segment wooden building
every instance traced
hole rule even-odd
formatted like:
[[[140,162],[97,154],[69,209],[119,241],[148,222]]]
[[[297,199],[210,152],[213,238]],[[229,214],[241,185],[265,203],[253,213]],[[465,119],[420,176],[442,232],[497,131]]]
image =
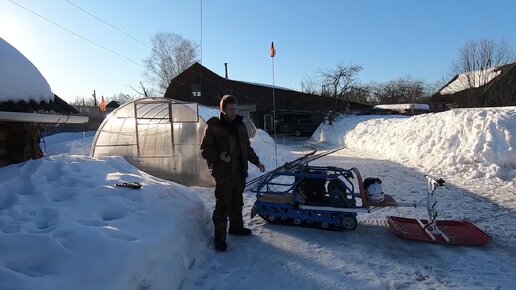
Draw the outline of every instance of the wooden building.
[[[183,101],[196,102],[208,106],[218,106],[222,96],[226,94],[235,95],[239,101],[239,113],[248,114],[258,128],[268,131],[272,130],[273,94],[273,87],[269,85],[233,80],[220,76],[198,63],[195,63],[172,80],[166,92],[164,97]],[[317,114],[321,115],[329,111],[342,110],[358,114],[367,112],[373,107],[352,102],[335,105],[333,98],[324,97],[279,87],[274,87],[276,113],[285,116],[288,112],[295,111],[297,115],[301,112],[311,115]]]
[[[478,71],[457,75],[453,78],[429,99],[435,109],[463,108],[474,107],[485,107],[512,106],[516,106],[516,62],[483,71]]]
[[[28,102],[22,101],[18,102],[8,101],[0,101],[0,167],[29,160],[43,157],[43,153],[39,145],[40,141],[43,122],[38,122],[37,119],[46,120],[50,123],[64,123],[68,122],[73,118],[78,118],[70,115],[80,113],[59,97],[55,95],[53,101],[49,102],[38,102],[32,101]],[[82,117],[81,119],[85,118],[87,121],[87,117]]]

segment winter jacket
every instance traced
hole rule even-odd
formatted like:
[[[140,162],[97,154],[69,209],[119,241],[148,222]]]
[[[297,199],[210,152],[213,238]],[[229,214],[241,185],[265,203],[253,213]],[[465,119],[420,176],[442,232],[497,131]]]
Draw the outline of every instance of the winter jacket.
[[[203,158],[207,160],[211,175],[215,178],[216,181],[229,181],[232,177],[232,162],[242,162],[243,176],[247,177],[248,165],[248,161],[258,166],[260,163],[259,158],[253,149],[250,145],[249,137],[242,116],[238,115],[235,118],[232,122],[237,122],[238,126],[238,139],[240,147],[239,154],[240,158],[235,158],[233,155],[230,163],[226,163],[220,159],[220,154],[227,151],[231,156],[230,143],[230,137],[227,129],[224,125],[223,114],[221,112],[219,118],[215,117],[212,118],[207,121],[208,126],[206,129],[201,145],[201,154]]]

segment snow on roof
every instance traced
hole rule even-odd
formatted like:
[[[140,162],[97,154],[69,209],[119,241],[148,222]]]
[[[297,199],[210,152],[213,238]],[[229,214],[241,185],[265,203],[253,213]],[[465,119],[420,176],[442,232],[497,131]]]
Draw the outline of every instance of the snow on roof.
[[[11,101],[15,102],[24,101],[26,102],[35,101],[36,103],[53,101],[54,97],[49,85],[37,68],[21,53],[15,48],[5,41],[4,39],[0,38],[0,102],[4,102]]]
[[[466,89],[471,88],[477,88],[488,83],[495,77],[501,73],[501,70],[496,70],[496,68],[489,68],[489,69],[477,71],[470,72],[458,75],[457,78],[439,91],[441,95],[449,94],[453,94]]]
[[[272,89],[272,88],[284,90],[290,91],[294,91],[294,90],[287,88],[274,85],[259,83],[251,82],[236,80],[232,80],[234,81],[249,84],[258,86],[267,87]]]
[[[412,109],[419,110],[425,110],[429,111],[430,109],[429,105],[427,104],[384,104],[382,105],[376,105],[372,108],[374,109],[378,109],[395,110],[399,111],[404,110],[408,110]]]

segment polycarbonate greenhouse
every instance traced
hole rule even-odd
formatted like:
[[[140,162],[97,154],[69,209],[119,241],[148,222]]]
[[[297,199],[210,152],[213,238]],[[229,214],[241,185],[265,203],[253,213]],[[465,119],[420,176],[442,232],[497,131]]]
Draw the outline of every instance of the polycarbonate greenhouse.
[[[201,157],[200,146],[206,127],[206,123],[210,118],[218,116],[220,112],[218,108],[201,106],[196,103],[186,103],[170,99],[158,98],[144,98],[123,105],[108,115],[97,131],[92,144],[91,155],[95,157],[108,156],[122,156],[132,165],[154,176],[190,186],[210,186],[214,184],[209,172],[206,161]],[[252,121],[244,114],[244,122],[251,138],[256,136],[256,129]]]

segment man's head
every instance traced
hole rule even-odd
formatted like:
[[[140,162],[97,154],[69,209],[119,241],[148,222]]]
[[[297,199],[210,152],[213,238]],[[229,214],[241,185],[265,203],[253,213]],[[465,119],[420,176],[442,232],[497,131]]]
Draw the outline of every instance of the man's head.
[[[236,116],[237,112],[237,100],[235,96],[231,95],[224,95],[221,100],[220,103],[220,108],[223,113],[228,120],[234,120]]]

